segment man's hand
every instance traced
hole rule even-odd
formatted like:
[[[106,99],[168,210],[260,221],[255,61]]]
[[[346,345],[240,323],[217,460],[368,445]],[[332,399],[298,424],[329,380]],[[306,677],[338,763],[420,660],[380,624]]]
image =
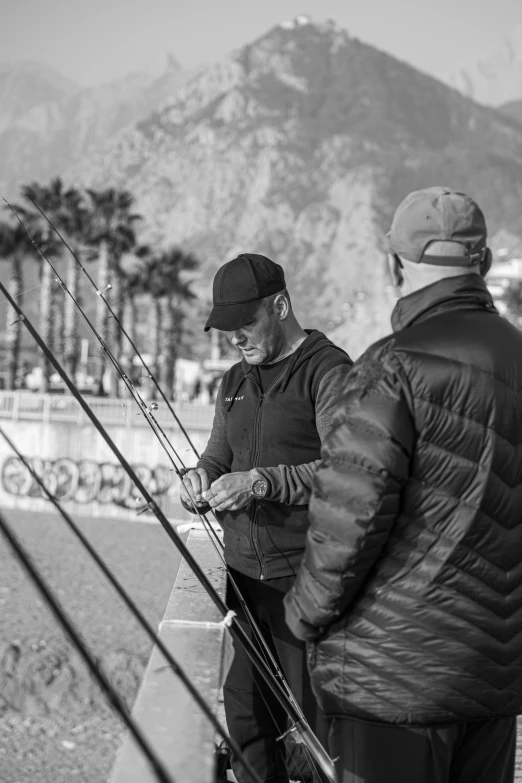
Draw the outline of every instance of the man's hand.
[[[215,511],[238,510],[246,506],[252,502],[253,496],[251,490],[252,479],[249,471],[244,471],[235,473],[225,474],[212,483],[211,487],[207,491],[202,493],[202,497],[211,507]]]
[[[292,590],[284,596],[285,615],[286,623],[296,638],[304,642],[309,642],[318,641],[319,637],[325,632],[326,628],[318,628],[297,615],[295,611],[295,602]]]
[[[208,502],[201,496],[210,488],[210,482],[205,468],[195,468],[187,473],[183,478],[182,484],[180,486],[180,497],[189,507],[193,503],[197,506],[205,506]]]

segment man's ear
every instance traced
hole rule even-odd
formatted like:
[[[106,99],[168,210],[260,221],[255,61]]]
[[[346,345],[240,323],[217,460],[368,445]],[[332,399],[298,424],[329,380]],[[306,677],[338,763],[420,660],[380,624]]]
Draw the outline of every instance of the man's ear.
[[[390,253],[388,255],[388,263],[391,277],[394,285],[400,287],[403,283],[402,264],[399,257],[396,254]]]
[[[484,258],[480,261],[480,272],[482,277],[485,277],[489,271],[491,267],[493,258],[491,249],[488,246],[485,250]]]
[[[280,320],[284,320],[288,315],[290,309],[288,299],[284,294],[279,294],[274,301],[273,305],[274,311]]]

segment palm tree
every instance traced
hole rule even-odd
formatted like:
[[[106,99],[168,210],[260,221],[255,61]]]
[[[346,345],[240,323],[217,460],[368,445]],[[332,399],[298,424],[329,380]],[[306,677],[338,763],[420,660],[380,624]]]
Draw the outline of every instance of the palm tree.
[[[140,245],[131,253],[122,258],[120,265],[122,294],[121,299],[121,306],[117,314],[123,328],[134,344],[136,343],[136,328],[138,320],[137,305],[137,296],[146,291],[146,280],[148,272],[148,266],[151,256],[151,251],[149,245]],[[133,357],[133,349],[129,340],[124,338],[120,329],[118,328],[117,338],[113,343],[119,347],[118,353],[120,364],[129,372]]]
[[[141,217],[131,211],[134,204],[134,197],[127,191],[109,188],[102,191],[88,190],[90,219],[89,243],[98,251],[98,287],[117,312],[121,305],[121,274],[119,263],[123,253],[130,251],[136,244],[134,225]],[[106,344],[110,341],[109,328],[109,311],[100,296],[97,303],[96,320],[96,329]],[[103,381],[105,366],[105,355],[101,351],[97,358],[96,376],[97,394],[104,394]],[[111,377],[111,395],[118,396],[118,382],[116,377]]]
[[[53,232],[51,227],[34,207],[33,201],[43,210],[53,224],[60,230],[66,230],[70,220],[68,212],[70,206],[77,198],[77,191],[73,189],[66,190],[60,177],[56,177],[46,186],[34,182],[21,188],[22,197],[30,204],[29,210],[24,213],[34,231],[35,227],[41,231],[43,249],[46,255],[59,256],[63,254],[64,248],[58,241]],[[50,266],[42,259],[42,267],[40,297],[40,333],[45,343],[51,347],[53,340],[53,316],[54,312],[53,281],[53,274]],[[42,369],[42,381],[41,392],[47,392],[48,388],[50,369],[49,361],[44,354],[39,362]],[[74,320],[70,316],[70,307],[74,308],[74,303],[67,303],[64,313],[64,320],[67,316],[67,326],[71,327]]]
[[[19,223],[13,224],[2,222],[0,226],[0,259],[8,263],[10,267],[9,273],[8,290],[11,296],[21,303],[23,294],[23,259],[30,255],[34,255],[35,250],[24,228]],[[22,324],[13,308],[8,305],[7,310],[5,339],[6,351],[6,368],[7,372],[6,387],[11,390],[15,388],[17,371],[19,365]]]
[[[63,293],[60,287],[55,284],[52,291],[52,310],[53,314],[52,323],[52,338],[51,345],[53,353],[59,358],[60,362],[63,362],[65,347],[65,330],[64,326],[65,316],[65,306],[67,299],[64,301]]]
[[[167,397],[173,400],[175,383],[175,367],[181,341],[184,316],[183,303],[195,298],[187,278],[188,274],[196,270],[199,264],[195,257],[177,248],[171,248],[154,257],[148,268],[147,289],[155,301],[155,306],[151,308],[152,324],[154,365],[159,376],[158,380],[163,386]]]
[[[64,194],[64,209],[61,219],[61,228],[73,252],[67,254],[68,263],[66,277],[66,284],[71,296],[65,297],[63,318],[64,324],[64,334],[63,347],[65,368],[70,377],[75,378],[78,365],[79,356],[78,311],[75,302],[79,300],[80,290],[80,266],[74,256],[76,256],[84,263],[90,260],[86,247],[86,241],[89,234],[90,224],[90,217],[82,195],[78,190],[71,188]]]

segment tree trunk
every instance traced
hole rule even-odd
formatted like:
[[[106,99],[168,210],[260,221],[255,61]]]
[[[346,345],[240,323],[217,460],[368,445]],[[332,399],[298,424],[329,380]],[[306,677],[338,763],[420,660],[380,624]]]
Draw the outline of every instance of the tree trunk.
[[[64,306],[64,324],[63,328],[64,338],[64,362],[66,371],[70,377],[74,380],[76,374],[79,356],[79,340],[77,318],[77,307],[72,297],[77,301],[79,294],[79,275],[80,269],[75,259],[71,257],[68,264],[66,284],[72,296],[66,295]]]
[[[110,281],[111,285],[110,296],[110,300],[111,306],[120,322],[123,317],[123,299],[124,287],[121,275],[114,262],[110,271]],[[115,318],[111,317],[109,323],[109,334],[108,339],[109,347],[114,356],[119,359],[121,353],[122,339],[121,331]],[[110,396],[114,397],[118,397],[120,392],[119,379],[115,372],[110,375]]]
[[[18,369],[21,339],[21,322],[15,310],[8,304],[7,308],[5,342],[6,348],[6,363],[7,371],[6,386],[8,390],[12,390],[16,388],[16,378]],[[21,260],[15,253],[11,259],[10,281],[9,279],[8,288],[10,295],[22,305],[23,278],[22,265]]]
[[[165,394],[169,400],[173,400],[175,395],[175,374],[176,360],[178,356],[178,352],[180,333],[180,323],[181,321],[179,308],[173,299],[166,297],[162,303],[162,316],[161,359],[162,373],[161,382],[163,386]]]
[[[149,344],[149,348],[152,358],[150,368],[159,383],[161,372],[161,301],[157,298],[152,298],[149,310],[149,320],[148,318],[150,340]],[[155,385],[151,383],[151,399],[157,399],[157,390]]]
[[[53,333],[52,346],[52,350],[61,362],[63,359],[65,340],[64,329],[64,294],[61,288],[54,288],[52,294],[52,329]]]
[[[126,292],[123,299],[122,308],[121,321],[123,328],[134,344],[135,342],[135,327],[137,319],[136,302],[134,294],[126,286]],[[134,350],[129,341],[122,333],[120,329],[118,329],[121,339],[121,347],[119,356],[119,360],[126,374],[130,376],[134,354]]]
[[[102,241],[99,248],[98,271],[98,289],[106,298],[108,293],[106,290],[109,280],[109,249],[106,241]],[[97,331],[106,344],[110,336],[108,335],[109,311],[101,296],[98,296],[96,311],[96,327]],[[95,395],[104,397],[105,393],[103,382],[106,361],[105,355],[98,343],[95,350],[96,351],[95,376]]]
[[[53,273],[49,264],[43,261],[40,295],[40,334],[45,345],[51,348],[52,340],[52,318],[53,312],[52,303],[53,293],[52,289],[53,277]],[[42,373],[42,377],[40,391],[43,393],[48,393],[50,369],[51,365],[45,354],[40,357],[40,366]]]

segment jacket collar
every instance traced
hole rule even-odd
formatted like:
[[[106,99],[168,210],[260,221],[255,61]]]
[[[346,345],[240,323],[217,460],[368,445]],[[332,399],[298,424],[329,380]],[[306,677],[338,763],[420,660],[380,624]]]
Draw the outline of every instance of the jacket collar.
[[[441,280],[400,299],[392,312],[391,323],[394,332],[408,327],[417,322],[441,313],[464,309],[483,309],[488,312],[497,313],[490,293],[482,277],[476,274],[447,278]]]

